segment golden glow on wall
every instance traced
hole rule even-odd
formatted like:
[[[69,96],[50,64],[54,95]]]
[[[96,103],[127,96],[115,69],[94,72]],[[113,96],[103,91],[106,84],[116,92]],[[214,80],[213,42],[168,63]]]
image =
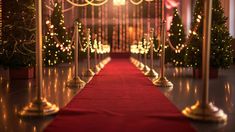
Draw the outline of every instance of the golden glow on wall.
[[[119,5],[125,5],[125,0],[113,0],[113,4],[118,6]]]

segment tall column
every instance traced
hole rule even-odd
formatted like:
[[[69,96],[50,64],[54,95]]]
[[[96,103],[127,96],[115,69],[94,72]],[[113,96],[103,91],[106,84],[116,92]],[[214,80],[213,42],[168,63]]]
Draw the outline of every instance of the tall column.
[[[132,16],[133,20],[133,24],[134,38],[133,36],[134,40],[137,40],[137,23],[136,10],[137,9],[135,5],[133,5],[133,18]]]
[[[192,13],[191,9],[192,11],[191,6],[191,0],[181,0],[181,9],[182,7],[181,11],[182,21],[185,28],[185,33],[188,34],[189,34],[189,32],[191,24],[191,18],[192,16],[191,11]]]
[[[230,0],[230,5],[229,3],[230,7],[229,10],[230,8],[229,17],[229,29],[230,33],[233,37],[234,39],[235,37],[235,12],[234,14],[235,10],[235,7],[234,9],[235,5],[235,0]]]
[[[147,7],[148,5],[147,12],[147,32],[149,35],[150,31],[150,26],[151,28],[150,23],[150,6],[151,2],[148,2],[148,3]],[[142,15],[142,17],[143,17],[143,16]]]
[[[128,33],[129,29],[129,8],[128,10],[129,4],[127,0],[126,3],[126,11],[125,15],[126,13],[125,20],[125,26],[126,30],[125,28],[126,32],[125,39],[126,47],[126,51],[129,52],[129,47],[130,43],[129,39],[130,35],[129,37],[129,31]]]

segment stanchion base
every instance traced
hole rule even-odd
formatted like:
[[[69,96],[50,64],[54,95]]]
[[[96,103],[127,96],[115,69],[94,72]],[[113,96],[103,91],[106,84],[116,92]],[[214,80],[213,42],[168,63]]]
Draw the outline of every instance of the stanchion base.
[[[169,80],[168,81],[166,77],[161,77],[157,78],[157,79],[153,81],[153,84],[157,86],[158,87],[162,87],[167,88],[167,91],[171,91],[173,89],[173,85]]]
[[[144,74],[149,71],[150,71],[150,68],[146,65],[144,65],[144,69],[143,67],[142,71]]]
[[[81,81],[80,77],[74,77],[73,79],[67,82],[66,86],[72,88],[83,88],[84,87],[86,83],[82,80]]]
[[[89,83],[92,79],[94,77],[86,77],[85,79],[84,77],[84,81],[87,83]]]
[[[59,108],[55,105],[50,103],[44,98],[40,99],[42,100],[35,100],[27,105],[27,106],[24,107],[23,110],[18,113],[20,116],[25,117],[31,117],[46,116],[56,114],[59,110]]]
[[[99,72],[101,69],[96,65],[94,68],[94,72],[95,74],[99,73]]]
[[[141,62],[139,62],[138,67],[141,71],[144,67],[144,64]]]
[[[90,69],[88,69],[85,73],[86,78],[87,77],[91,77],[95,75],[95,73]]]
[[[140,63],[138,60],[135,60],[133,64],[137,67],[141,64]]]
[[[104,65],[102,61],[98,64],[98,65],[100,69],[103,69],[104,67]]]
[[[104,60],[104,65],[105,65],[111,61],[111,59],[112,58],[108,57]]]
[[[149,71],[145,73],[145,76],[149,77],[151,81],[152,80],[157,79],[158,75],[158,73],[153,69],[149,70]]]
[[[227,120],[227,115],[223,112],[224,111],[220,109],[215,106],[211,103],[210,103],[203,107],[199,102],[198,100],[196,103],[196,104],[190,107],[186,107],[182,112],[185,116],[194,120],[204,121],[209,122],[226,122]]]

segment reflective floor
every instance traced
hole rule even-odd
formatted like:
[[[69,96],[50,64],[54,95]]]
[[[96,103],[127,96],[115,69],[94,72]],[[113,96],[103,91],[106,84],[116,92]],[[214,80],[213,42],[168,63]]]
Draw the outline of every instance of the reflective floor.
[[[9,131],[25,131],[29,132],[34,131],[41,131],[53,120],[54,116],[45,117],[41,118],[22,118],[17,115],[17,112],[30,102],[35,96],[35,84],[34,80],[9,80],[8,71],[0,68],[0,132]],[[235,131],[235,112],[234,108],[235,98],[235,65],[230,68],[232,69],[224,70],[220,70],[219,74],[219,78],[210,80],[210,100],[218,107],[223,109],[228,115],[228,122],[223,124],[209,123],[203,123],[199,122],[191,121],[193,126],[200,132],[207,131],[213,131],[224,132]],[[187,106],[191,106],[195,103],[197,99],[200,99],[200,93],[202,88],[200,79],[196,79],[192,77],[192,69],[178,68],[174,68],[169,66],[166,71],[166,76],[174,85],[173,91],[167,92],[162,91],[165,95],[167,97],[181,110]],[[43,80],[44,94],[48,101],[56,104],[60,107],[64,107],[72,98],[79,91],[66,88],[66,81],[73,77],[73,68],[71,64],[65,64],[55,67],[57,68],[44,68],[44,76]],[[86,71],[86,61],[80,64],[80,75]],[[154,67],[158,67],[158,62],[156,62]],[[86,80],[86,77],[81,77]],[[156,69],[157,72],[160,69]]]

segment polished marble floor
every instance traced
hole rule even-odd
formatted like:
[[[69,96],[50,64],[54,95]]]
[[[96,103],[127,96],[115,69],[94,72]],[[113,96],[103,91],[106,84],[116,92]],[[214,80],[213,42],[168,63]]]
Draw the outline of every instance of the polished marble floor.
[[[6,131],[13,132],[18,131],[25,131],[30,132],[37,131],[41,131],[53,120],[54,116],[45,117],[39,118],[22,118],[17,115],[18,111],[20,110],[34,98],[35,94],[35,84],[34,80],[9,80],[8,74],[7,70],[0,68],[0,131],[2,132]],[[220,108],[222,108],[228,115],[228,121],[222,124],[214,123],[206,123],[191,121],[192,125],[199,131],[202,132],[207,131],[207,132],[211,131],[226,132],[235,131],[235,111],[234,107],[235,99],[235,64],[230,69],[226,70],[220,70],[219,74],[219,78],[210,80],[210,101]],[[192,69],[182,68],[178,68],[168,67],[166,71],[166,75],[169,80],[174,84],[173,90],[169,92],[162,91],[165,95],[168,98],[181,110],[187,106],[193,105],[196,100],[200,98],[200,92],[202,88],[200,79],[196,79],[192,77]],[[43,79],[44,95],[47,99],[49,101],[56,104],[60,107],[64,107],[72,98],[80,90],[73,90],[65,87],[66,81],[73,77],[73,66],[70,64],[64,64],[66,65],[61,65],[54,68],[44,68],[44,75]],[[86,70],[86,60],[80,64],[80,70],[79,72],[81,76]],[[158,62],[155,62],[156,71],[158,71]],[[81,77],[86,80],[86,77]]]

